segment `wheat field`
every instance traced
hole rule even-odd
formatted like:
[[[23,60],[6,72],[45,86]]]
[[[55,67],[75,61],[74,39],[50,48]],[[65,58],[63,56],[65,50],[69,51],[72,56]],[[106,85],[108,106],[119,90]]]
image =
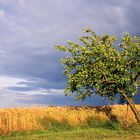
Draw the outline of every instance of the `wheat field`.
[[[55,106],[57,107],[41,107],[21,108],[16,108],[0,109],[0,134],[6,134],[12,132],[18,131],[19,132],[23,131],[36,130],[44,130],[44,127],[40,124],[39,120],[40,120],[45,117],[51,118],[61,122],[61,121],[66,120],[73,126],[82,125],[88,118],[92,118],[99,121],[108,121],[112,119],[117,119],[120,123],[126,127],[127,126],[131,124],[136,122],[135,118],[130,108],[125,105],[111,105],[113,106],[93,107],[87,106],[73,107],[69,106],[63,107]],[[136,106],[139,111],[140,111],[140,105]]]

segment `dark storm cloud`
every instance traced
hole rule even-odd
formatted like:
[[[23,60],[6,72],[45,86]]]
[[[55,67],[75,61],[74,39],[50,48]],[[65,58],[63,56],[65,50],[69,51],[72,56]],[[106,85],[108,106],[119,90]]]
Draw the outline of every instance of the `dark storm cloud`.
[[[86,99],[83,101],[77,101],[72,97],[65,97],[64,95],[50,94],[49,96],[47,95],[43,95],[37,94],[39,95],[34,95],[33,94],[32,99],[21,99],[17,101],[24,104],[30,104],[28,103],[42,105],[46,105],[53,106],[51,105],[58,106],[62,106],[66,105],[66,106],[70,105],[72,106],[77,105],[75,106],[80,105],[97,105],[95,106],[107,105],[107,101],[106,100],[102,100],[100,97],[96,96],[89,98],[91,99]]]
[[[59,63],[59,59],[64,55],[59,53],[55,50],[54,46],[60,44],[65,45],[68,40],[77,41],[78,36],[82,34],[81,29],[88,27],[92,28],[99,34],[103,33],[116,34],[120,36],[128,31],[133,34],[137,34],[140,35],[140,11],[139,7],[140,2],[137,0],[134,1],[130,0],[120,0],[116,1],[110,0],[99,0],[101,1],[93,0],[41,0],[43,1],[33,0],[30,1],[26,0],[1,0],[0,3],[0,70],[0,74],[3,78],[6,74],[6,76],[14,78],[21,78],[12,85],[10,81],[9,86],[4,84],[0,89],[4,92],[11,92],[11,93],[19,91],[25,92],[29,91],[30,92],[37,90],[44,89],[64,89],[66,85],[66,78],[62,73],[64,69],[62,65]],[[50,94],[50,102],[54,103],[53,100],[56,100],[57,96],[56,94],[53,98]],[[43,98],[46,95],[42,95],[38,101],[41,102],[45,102]],[[57,98],[63,101],[59,98],[66,99],[60,96]],[[19,83],[24,83],[24,86],[20,85]],[[35,102],[37,102],[37,98],[36,97]],[[98,101],[93,100],[97,103]],[[22,81],[24,79],[27,81]]]
[[[140,1],[138,0],[134,0],[136,1],[131,1],[128,5],[128,6],[125,10],[125,16],[127,19],[128,24],[129,22],[129,26],[128,31],[132,33],[134,35],[139,35],[140,37],[140,8],[139,10]]]

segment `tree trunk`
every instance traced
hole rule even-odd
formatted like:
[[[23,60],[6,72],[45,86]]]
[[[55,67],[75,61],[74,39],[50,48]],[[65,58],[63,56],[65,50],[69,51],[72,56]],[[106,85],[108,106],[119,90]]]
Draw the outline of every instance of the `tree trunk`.
[[[121,93],[128,103],[129,104],[132,111],[133,112],[138,123],[140,126],[140,115],[138,111],[135,106],[135,104],[132,99],[128,97],[125,93]]]

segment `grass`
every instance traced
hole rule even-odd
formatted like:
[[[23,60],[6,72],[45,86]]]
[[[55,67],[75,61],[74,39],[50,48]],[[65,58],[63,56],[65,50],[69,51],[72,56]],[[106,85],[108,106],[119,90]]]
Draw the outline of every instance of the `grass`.
[[[139,132],[129,131],[120,130],[116,130],[101,128],[86,128],[82,129],[75,129],[71,130],[55,131],[42,131],[30,132],[18,133],[14,133],[10,136],[4,137],[0,139],[2,140],[37,140],[119,140],[117,139],[122,140],[139,140],[140,138],[140,134]]]

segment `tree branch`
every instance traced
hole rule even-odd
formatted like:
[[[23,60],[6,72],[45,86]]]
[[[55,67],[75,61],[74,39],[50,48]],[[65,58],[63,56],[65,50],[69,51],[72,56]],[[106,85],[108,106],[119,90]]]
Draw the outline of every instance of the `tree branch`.
[[[133,81],[134,82],[136,82],[140,77],[140,70],[135,77]]]

